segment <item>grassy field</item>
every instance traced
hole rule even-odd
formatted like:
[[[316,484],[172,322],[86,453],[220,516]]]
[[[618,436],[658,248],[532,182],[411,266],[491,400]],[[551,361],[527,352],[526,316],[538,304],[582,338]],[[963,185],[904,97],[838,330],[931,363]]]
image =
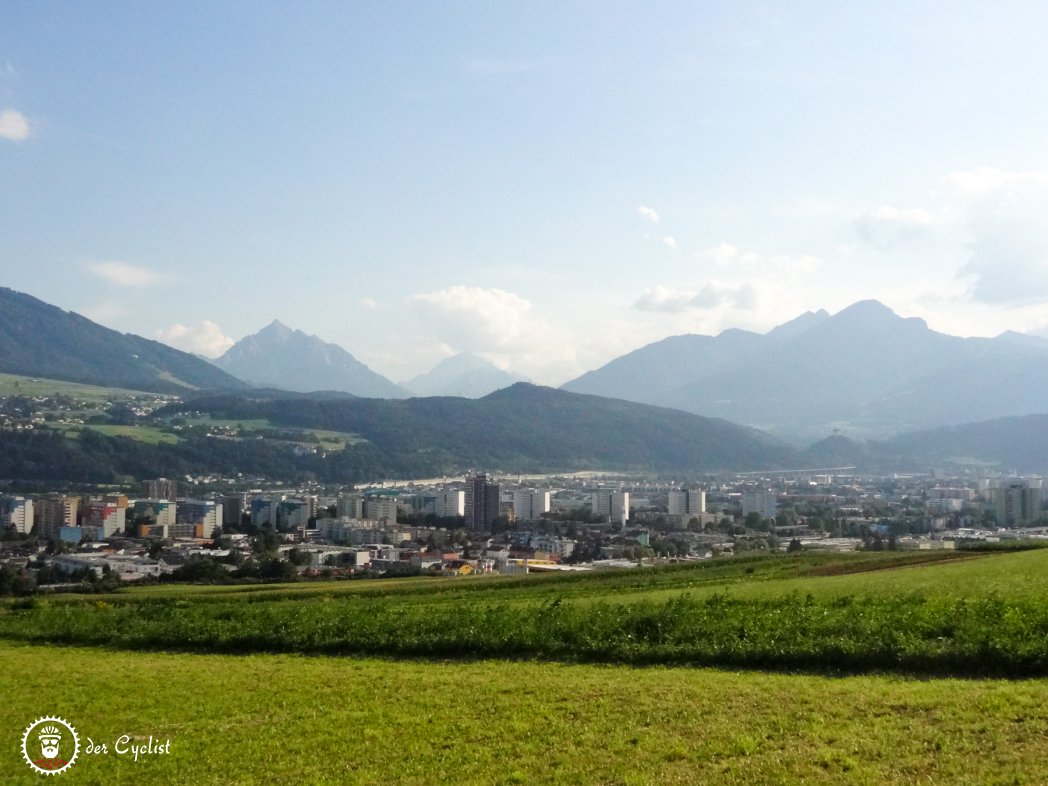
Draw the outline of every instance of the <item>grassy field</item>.
[[[158,588],[92,598],[60,597],[6,604],[0,611],[0,637],[22,642],[94,645],[139,650],[175,649],[203,652],[291,652],[336,655],[458,658],[534,658],[574,662],[718,666],[847,673],[889,671],[911,674],[974,676],[1048,676],[1048,550],[984,555],[937,553],[748,557],[654,570],[483,580],[426,579],[197,590]]]
[[[273,430],[290,433],[298,433],[304,436],[311,435],[320,440],[318,447],[322,447],[328,450],[342,450],[348,445],[354,444],[365,440],[354,434],[320,429],[287,427],[274,425],[267,419],[222,419],[206,416],[186,419],[189,425],[204,425],[242,430],[249,434],[260,431]],[[298,442],[294,440],[286,440],[298,444],[311,446],[315,444],[308,441]]]
[[[65,395],[89,401],[106,401],[117,397],[122,398],[136,396],[143,396],[151,398],[159,398],[158,394],[117,388],[109,388],[62,381],[0,373],[0,397],[24,395],[28,396]]]
[[[83,755],[62,781],[82,784],[465,783],[522,784],[860,783],[1040,784],[1048,781],[1048,550],[980,555],[942,553],[752,556],[654,570],[484,579],[405,579],[252,586],[154,586],[102,596],[58,596],[0,603],[0,657],[7,675],[0,725],[10,744],[0,746],[0,766],[7,782],[39,783],[14,744],[26,726],[41,715],[60,715],[109,754]],[[122,735],[171,741],[171,754],[141,759],[115,755],[112,743]],[[970,678],[979,673],[1007,674],[1008,679]]]
[[[1048,681],[919,680],[881,676],[839,678],[680,668],[652,668],[487,661],[456,663],[268,655],[244,656],[122,652],[88,648],[43,647],[0,642],[0,656],[8,676],[0,711],[0,767],[6,784],[42,782],[20,759],[17,743],[24,728],[41,714],[61,715],[82,735],[110,747],[108,755],[82,755],[60,779],[69,784],[433,784],[449,781],[498,784],[892,783],[1037,784],[1048,781]],[[171,740],[170,754],[133,760],[113,753],[113,742],[123,734]]]
[[[55,430],[63,432],[66,436],[75,437],[83,429],[91,429],[107,436],[126,437],[150,444],[175,444],[179,442],[179,437],[175,434],[163,431],[159,428],[153,426],[139,425],[134,426],[124,425],[86,424],[82,425],[51,427]]]

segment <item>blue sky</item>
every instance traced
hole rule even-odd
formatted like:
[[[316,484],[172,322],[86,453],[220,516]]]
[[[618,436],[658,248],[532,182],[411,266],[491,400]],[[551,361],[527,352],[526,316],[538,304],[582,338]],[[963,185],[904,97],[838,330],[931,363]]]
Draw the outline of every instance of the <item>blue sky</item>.
[[[1048,7],[1041,3],[658,2],[654,3],[219,3],[7,2],[0,23],[0,283],[115,327],[211,355],[275,319],[335,342],[395,381],[410,378],[455,351],[469,350],[542,383],[558,384],[619,354],[668,335],[740,327],[764,331],[808,309],[838,310],[859,299],[878,298],[905,316],[922,316],[933,328],[960,335],[1048,331],[1048,89]]]

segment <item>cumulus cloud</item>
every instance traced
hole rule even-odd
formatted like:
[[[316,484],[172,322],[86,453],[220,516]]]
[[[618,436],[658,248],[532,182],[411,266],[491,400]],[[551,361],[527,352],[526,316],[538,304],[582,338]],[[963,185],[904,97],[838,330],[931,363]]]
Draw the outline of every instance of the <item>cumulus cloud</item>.
[[[852,226],[859,239],[875,248],[884,249],[925,238],[937,224],[941,223],[941,219],[932,213],[922,209],[902,209],[890,206],[882,206],[875,209],[862,211],[853,218]]]
[[[697,291],[674,289],[660,285],[644,291],[634,304],[634,308],[641,311],[669,313],[679,313],[691,310],[708,310],[726,307],[746,311],[756,308],[759,298],[759,293],[756,285],[750,282],[727,284],[711,280]]]
[[[363,297],[358,302],[361,307],[368,310],[374,310],[378,308],[378,302],[372,298],[368,297]]]
[[[446,354],[463,351],[471,352],[503,368],[523,375],[541,384],[558,383],[578,375],[586,366],[580,364],[580,354],[592,337],[578,334],[563,325],[553,325],[540,314],[527,299],[513,293],[494,288],[469,287],[459,285],[432,292],[417,294],[408,298],[408,304],[426,328],[427,335],[420,340],[444,348]]]
[[[760,261],[761,255],[751,252],[744,252],[732,244],[723,242],[718,245],[699,252],[695,255],[698,259],[711,262],[722,267],[729,267],[735,265],[751,265]]]
[[[822,264],[821,258],[811,255],[766,254],[744,250],[730,243],[722,243],[714,247],[699,252],[694,256],[701,261],[712,263],[726,272],[733,272],[744,275],[759,275],[776,279],[795,280],[807,277],[814,273]]]
[[[26,117],[20,112],[12,108],[5,108],[0,113],[0,137],[12,141],[21,141],[30,137],[30,126]]]
[[[654,224],[659,223],[660,219],[659,214],[653,209],[649,207],[641,205],[636,208],[639,215],[644,219]]]
[[[677,250],[677,243],[676,239],[672,236],[665,236],[662,241],[665,246],[672,250]]]
[[[953,173],[943,179],[960,203],[961,222],[967,238],[968,259],[957,275],[968,283],[968,296],[975,301],[998,306],[1020,306],[1048,300],[1048,228],[1043,220],[1048,207],[1048,172],[1033,171],[1017,172],[981,167],[970,171]]]
[[[195,326],[188,326],[180,324],[175,324],[165,329],[157,330],[154,336],[157,340],[181,350],[211,358],[219,357],[235,344],[234,340],[224,335],[222,331],[216,323],[208,320],[204,320]]]
[[[118,261],[106,261],[88,264],[88,269],[97,275],[118,286],[134,288],[145,288],[154,286],[169,280],[169,276],[164,273]]]
[[[409,300],[416,312],[435,334],[439,338],[449,344],[470,351],[478,352],[506,346],[520,336],[525,326],[526,318],[532,306],[529,301],[515,294],[494,288],[485,288],[457,285],[438,291],[414,295]]]

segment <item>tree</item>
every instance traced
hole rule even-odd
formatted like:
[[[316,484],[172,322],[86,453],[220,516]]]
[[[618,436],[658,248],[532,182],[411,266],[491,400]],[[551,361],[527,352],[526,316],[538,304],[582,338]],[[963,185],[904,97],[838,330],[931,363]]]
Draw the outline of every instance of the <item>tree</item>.
[[[789,542],[787,549],[787,553],[798,553],[803,550],[803,546],[799,539],[795,538]]]
[[[763,518],[758,511],[752,511],[746,515],[743,523],[747,530],[758,530],[763,528]]]

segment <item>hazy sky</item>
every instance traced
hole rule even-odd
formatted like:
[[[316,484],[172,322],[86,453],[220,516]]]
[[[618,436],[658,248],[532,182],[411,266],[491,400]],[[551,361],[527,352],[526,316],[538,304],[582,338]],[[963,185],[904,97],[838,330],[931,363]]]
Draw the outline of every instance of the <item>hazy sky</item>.
[[[443,356],[467,349],[542,383],[557,384],[633,348],[668,335],[743,327],[763,331],[808,309],[838,310],[859,299],[877,298],[905,316],[922,316],[936,329],[965,336],[1048,329],[1048,5],[1042,2],[590,2],[175,2],[137,3],[0,1],[0,283],[112,326],[212,356],[275,319],[340,344],[376,370],[399,381],[426,370]]]

